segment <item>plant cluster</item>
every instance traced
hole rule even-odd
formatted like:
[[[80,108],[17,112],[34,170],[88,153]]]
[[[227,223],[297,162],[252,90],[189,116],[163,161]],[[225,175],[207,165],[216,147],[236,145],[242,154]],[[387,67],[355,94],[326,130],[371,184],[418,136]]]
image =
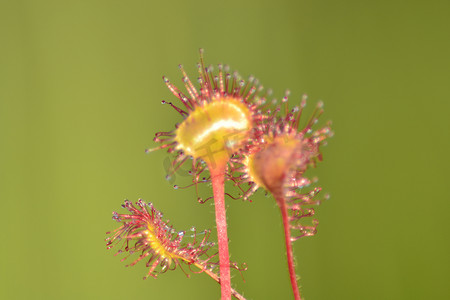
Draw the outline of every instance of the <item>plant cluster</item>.
[[[173,131],[157,132],[153,140],[161,145],[146,152],[165,149],[174,155],[168,178],[189,162],[193,185],[197,188],[198,183],[208,182],[212,184],[213,196],[207,199],[197,198],[200,203],[214,199],[218,243],[210,242],[210,230],[199,232],[194,228],[188,231],[177,231],[162,219],[162,214],[154,208],[153,204],[139,200],[135,206],[128,200],[122,205],[130,214],[113,213],[113,219],[122,224],[117,230],[108,233],[107,244],[108,249],[114,246],[120,247],[116,254],[127,253],[123,260],[136,252],[138,256],[129,265],[129,267],[144,259],[149,270],[145,278],[179,268],[189,277],[183,266],[193,273],[205,273],[221,285],[221,299],[229,299],[233,296],[238,299],[245,298],[231,287],[230,269],[244,270],[247,266],[230,263],[229,257],[225,199],[224,181],[230,181],[239,188],[240,194],[236,197],[247,201],[257,189],[262,188],[274,197],[282,216],[290,280],[295,300],[301,299],[295,269],[292,243],[301,237],[315,235],[318,223],[316,219],[306,222],[305,218],[314,216],[314,207],[328,196],[318,197],[321,187],[308,188],[315,181],[304,176],[305,172],[322,160],[320,148],[332,134],[329,124],[317,129],[313,128],[323,111],[323,105],[319,102],[305,126],[300,126],[301,118],[306,102],[306,97],[302,98],[299,106],[289,107],[288,91],[280,102],[267,100],[270,95],[254,77],[242,80],[237,72],[231,73],[227,66],[219,65],[217,74],[211,66],[205,66],[201,49],[198,67],[198,90],[180,65],[186,93],[182,92],[165,77],[164,81],[180,104],[164,101],[178,112],[183,118]]]

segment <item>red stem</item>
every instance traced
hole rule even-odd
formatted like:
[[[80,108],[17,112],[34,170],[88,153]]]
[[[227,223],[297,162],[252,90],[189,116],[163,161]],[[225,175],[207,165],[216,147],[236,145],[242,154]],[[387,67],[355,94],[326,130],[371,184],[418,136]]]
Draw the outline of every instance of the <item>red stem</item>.
[[[231,299],[231,289],[230,268],[228,244],[227,227],[226,216],[224,186],[225,169],[227,165],[216,165],[210,164],[209,167],[213,189],[215,208],[216,223],[217,229],[219,253],[220,274],[221,296],[221,300],[227,300]]]
[[[301,300],[300,292],[297,281],[294,263],[293,251],[292,246],[290,230],[290,225],[288,211],[285,201],[286,200],[282,198],[276,200],[280,208],[283,222],[285,242],[287,254],[287,258],[288,266],[290,277],[291,284],[294,295],[295,300]]]

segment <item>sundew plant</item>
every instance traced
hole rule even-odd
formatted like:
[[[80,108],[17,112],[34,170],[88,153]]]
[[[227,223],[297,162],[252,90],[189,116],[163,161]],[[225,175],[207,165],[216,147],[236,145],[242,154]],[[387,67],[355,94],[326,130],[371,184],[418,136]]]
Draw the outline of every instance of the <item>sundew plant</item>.
[[[197,82],[191,80],[180,64],[184,87],[183,92],[163,76],[164,81],[177,102],[161,101],[172,107],[180,116],[180,121],[172,131],[162,131],[155,134],[154,140],[158,145],[146,151],[150,152],[164,149],[174,157],[169,172],[169,177],[182,167],[189,168],[193,187],[206,182],[211,184],[213,196],[206,199],[198,197],[197,202],[204,203],[210,199],[214,199],[217,241],[210,241],[210,230],[199,231],[195,228],[181,231],[175,230],[155,207],[153,203],[147,203],[140,199],[134,204],[128,200],[122,205],[126,213],[113,212],[113,219],[120,223],[120,227],[108,233],[107,248],[116,248],[116,255],[123,255],[122,261],[127,260],[129,267],[141,261],[146,264],[148,271],[144,278],[157,276],[170,270],[180,269],[188,275],[192,273],[204,273],[220,284],[221,299],[246,299],[231,287],[230,269],[245,270],[247,265],[230,262],[229,256],[225,199],[225,182],[230,181],[237,187],[238,195],[234,197],[247,201],[259,187],[271,194],[279,207],[283,222],[287,266],[294,299],[302,299],[296,275],[292,243],[302,237],[315,235],[319,221],[313,218],[315,212],[314,207],[329,196],[320,194],[321,188],[313,186],[316,180],[307,178],[305,172],[322,160],[320,148],[332,134],[329,124],[315,128],[319,117],[323,112],[323,104],[319,102],[304,126],[300,126],[303,111],[306,104],[306,97],[301,98],[298,105],[290,105],[289,92],[278,102],[270,96],[253,76],[243,81],[237,72],[230,72],[228,66],[218,65],[216,73],[211,66],[205,65],[201,49]]]

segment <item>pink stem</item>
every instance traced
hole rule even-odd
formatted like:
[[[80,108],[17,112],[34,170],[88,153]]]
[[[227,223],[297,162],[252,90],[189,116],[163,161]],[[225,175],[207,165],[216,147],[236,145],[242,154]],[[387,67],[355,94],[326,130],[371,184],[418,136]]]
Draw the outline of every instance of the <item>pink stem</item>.
[[[231,299],[231,289],[230,268],[229,255],[227,229],[224,187],[224,181],[226,164],[224,165],[217,165],[211,166],[211,163],[209,167],[213,189],[215,208],[216,223],[217,229],[219,253],[220,273],[221,297],[222,300],[227,300]]]
[[[285,199],[277,199],[277,202],[280,208],[282,216],[284,231],[285,242],[287,254],[287,258],[288,266],[290,277],[291,284],[294,295],[295,300],[301,300],[301,298],[297,281],[294,263],[293,251],[292,246],[290,230],[290,225],[288,211],[285,201]]]
[[[213,272],[209,270],[200,264],[196,264],[196,266],[200,268],[204,272],[212,278],[217,282],[220,284],[220,280],[218,276]],[[234,297],[239,300],[246,300],[243,296],[239,294],[236,290],[232,289],[231,288],[231,292]]]

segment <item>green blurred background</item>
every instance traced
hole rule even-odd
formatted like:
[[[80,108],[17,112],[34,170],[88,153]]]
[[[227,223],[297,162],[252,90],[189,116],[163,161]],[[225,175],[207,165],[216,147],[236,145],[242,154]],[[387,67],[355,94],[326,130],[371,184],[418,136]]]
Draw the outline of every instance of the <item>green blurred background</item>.
[[[1,236],[0,299],[219,299],[219,286],[204,274],[192,275],[189,279],[179,270],[162,275],[156,280],[141,280],[147,270],[142,263],[128,269],[104,247],[105,232],[118,226],[110,217],[113,210],[121,211],[123,199],[152,201],[177,228],[214,228],[213,204],[198,205],[192,189],[175,191],[165,179],[164,160],[169,156],[163,151],[146,155],[143,150],[156,145],[151,141],[155,132],[173,129],[180,118],[170,107],[160,105],[161,99],[174,100],[160,77],[164,74],[180,86],[179,62],[195,78],[198,48],[204,47],[207,64],[227,63],[245,77],[253,74],[280,99],[289,87],[292,101],[299,101],[303,92],[309,95],[309,110],[320,98],[325,104],[324,120],[332,119],[335,135],[323,150],[325,159],[310,175],[319,175],[319,183],[332,197],[318,208],[319,232],[315,237],[299,240],[294,246],[305,299],[450,299],[450,197],[449,186],[450,38],[450,1],[165,1],[2,1],[0,5],[0,162]],[[234,286],[250,299],[292,299],[286,264],[280,216],[274,201],[259,191],[252,203],[228,200],[229,235],[232,260],[249,264],[244,283],[237,272],[233,278]]]

